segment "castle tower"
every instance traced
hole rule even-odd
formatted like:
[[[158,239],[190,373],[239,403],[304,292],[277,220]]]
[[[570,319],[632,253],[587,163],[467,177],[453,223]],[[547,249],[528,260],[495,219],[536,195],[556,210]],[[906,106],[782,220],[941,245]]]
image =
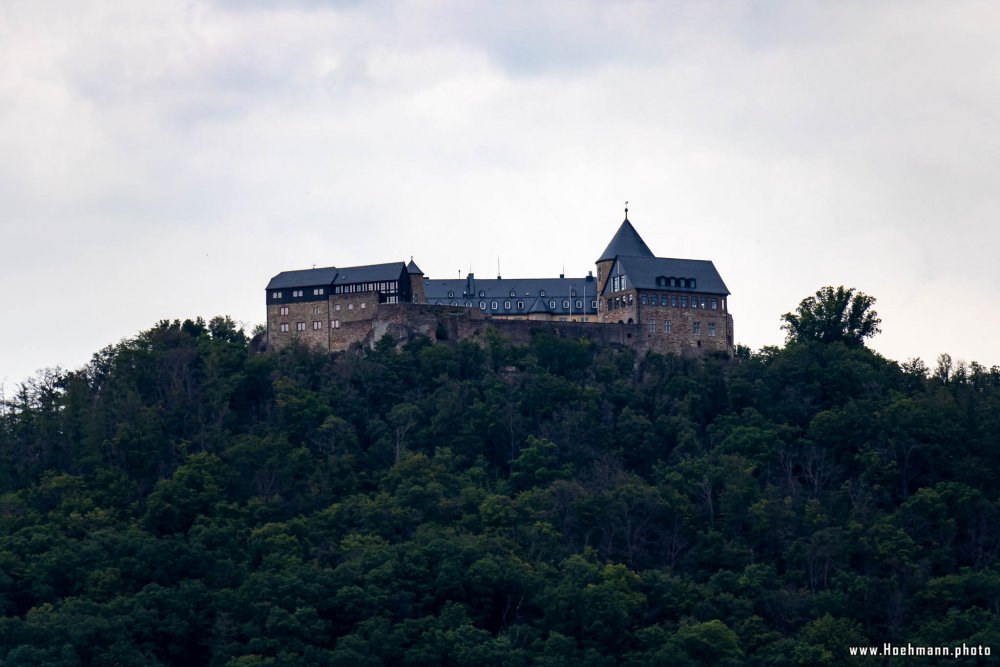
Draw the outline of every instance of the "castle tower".
[[[409,277],[411,300],[412,303],[427,303],[424,287],[424,274],[415,263],[412,257],[407,267],[407,272]]]
[[[596,262],[597,272],[597,294],[601,295],[610,276],[610,272],[614,264],[615,257],[626,256],[654,257],[653,253],[646,244],[632,225],[627,216],[628,208],[626,207],[624,220],[607,247]]]

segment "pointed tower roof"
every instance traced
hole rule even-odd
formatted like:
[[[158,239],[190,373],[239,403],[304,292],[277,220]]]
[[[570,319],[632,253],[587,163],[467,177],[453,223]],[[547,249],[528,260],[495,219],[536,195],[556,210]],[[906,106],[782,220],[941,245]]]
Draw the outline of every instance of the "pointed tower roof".
[[[411,260],[407,266],[407,270],[408,274],[412,274],[423,275],[423,273],[415,263],[411,255]]]
[[[653,253],[639,235],[628,219],[626,210],[626,217],[605,250],[596,262],[600,262],[613,259],[617,256],[631,256],[654,257]]]

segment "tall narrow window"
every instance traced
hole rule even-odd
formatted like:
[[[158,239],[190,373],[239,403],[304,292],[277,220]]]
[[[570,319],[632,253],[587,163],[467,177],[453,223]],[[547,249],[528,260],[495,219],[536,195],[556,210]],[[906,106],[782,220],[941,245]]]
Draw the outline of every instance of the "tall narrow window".
[[[313,321],[313,330],[321,330],[322,328],[322,321]]]
[[[701,335],[701,323],[697,321],[693,323],[693,333],[696,337]]]
[[[714,322],[709,322],[708,325],[708,334],[711,338],[716,336],[716,323]]]
[[[282,332],[288,332],[289,330],[289,324],[287,323],[281,323],[278,329]]]
[[[288,306],[280,306],[279,309],[279,314],[283,316],[287,316],[289,312],[289,310]]]
[[[296,325],[296,330],[299,331],[304,331],[306,330],[306,326],[305,322],[297,322]]]
[[[670,333],[671,331],[671,324],[670,320],[665,320],[663,325],[663,329],[664,333]]]

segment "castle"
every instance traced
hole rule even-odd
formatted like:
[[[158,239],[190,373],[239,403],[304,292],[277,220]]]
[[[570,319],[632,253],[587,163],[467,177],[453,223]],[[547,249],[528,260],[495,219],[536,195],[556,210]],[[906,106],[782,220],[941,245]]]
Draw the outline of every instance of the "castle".
[[[387,333],[401,341],[419,335],[454,340],[478,337],[490,326],[518,341],[527,341],[534,330],[542,329],[560,336],[581,337],[664,353],[697,354],[711,351],[733,353],[733,320],[728,307],[729,290],[711,261],[655,257],[629,220],[627,207],[625,219],[596,263],[596,270],[581,278],[479,279],[471,272],[464,279],[427,279],[414,261],[349,267],[330,267],[280,272],[269,281],[266,291],[268,349],[279,349],[296,340],[321,351],[344,351],[354,342],[371,344]]]

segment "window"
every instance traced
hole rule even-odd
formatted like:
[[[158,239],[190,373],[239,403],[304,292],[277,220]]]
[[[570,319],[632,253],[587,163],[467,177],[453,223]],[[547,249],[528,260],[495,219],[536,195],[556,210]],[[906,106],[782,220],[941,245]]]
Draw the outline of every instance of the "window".
[[[484,301],[480,301],[479,306],[479,307],[481,310],[485,310],[486,308],[486,302]]]
[[[511,306],[511,302],[509,301],[505,301],[504,306],[504,308],[509,310]]]
[[[283,316],[287,316],[289,312],[289,310],[288,306],[280,306],[279,309],[279,314]]]
[[[591,308],[595,310],[597,309],[597,300],[595,299],[593,300],[592,301]]]
[[[671,307],[677,307],[678,305],[678,299],[676,295],[671,295],[670,298],[670,303]]]
[[[725,299],[722,299],[721,302],[721,306],[722,310],[725,310],[726,308],[726,304]]]
[[[626,291],[627,287],[627,277],[623,275],[622,277],[621,275],[621,289]]]
[[[663,324],[663,329],[664,333],[670,333],[671,331],[671,324],[670,320],[665,320]]]
[[[648,331],[651,333],[655,333],[656,329],[656,326],[655,321],[650,321],[648,324]]]
[[[485,297],[485,292],[482,290],[480,290],[479,293],[479,297],[481,298]]]
[[[470,308],[472,307],[472,302],[470,301],[466,301],[465,303],[465,307]]]
[[[569,300],[563,300],[563,307],[564,309],[568,309],[569,307]]]
[[[320,308],[318,305],[314,305],[313,307],[312,305],[312,314],[318,314],[320,310]]]
[[[289,324],[287,323],[281,323],[279,328],[281,332],[288,332],[289,330]]]
[[[274,299],[278,299],[282,298],[283,294],[281,291],[273,291],[272,294],[272,298]]]
[[[577,300],[575,306],[578,309],[582,310],[583,306],[583,301],[581,300]]]
[[[340,323],[339,320],[331,320],[330,325],[331,328],[336,329],[340,327]]]
[[[498,307],[498,303],[499,302],[493,301],[491,306],[492,308],[492,310],[496,310]]]
[[[341,309],[341,304],[337,303],[339,304],[335,304],[335,311],[340,311]]]
[[[701,323],[697,321],[693,322],[693,333],[696,337],[701,335]]]
[[[711,301],[711,309],[713,310],[717,310],[718,308],[718,301],[716,298],[712,298]]]
[[[292,296],[293,298],[298,297],[302,297],[303,295],[303,290],[293,290],[292,292]]]
[[[304,322],[297,322],[296,325],[296,330],[299,331],[305,331],[306,329],[306,323]]]
[[[539,291],[539,296],[541,297],[545,297],[545,291],[544,289]]]
[[[551,309],[555,309],[556,307],[556,301],[554,300],[550,300],[549,302],[549,306]]]
[[[688,304],[688,297],[686,296],[681,296],[680,299],[680,306],[683,308],[687,308]]]
[[[354,305],[353,303],[349,303],[348,306],[348,310],[352,310],[354,309]]]
[[[321,330],[322,328],[322,321],[313,321],[313,330]]]
[[[714,322],[709,322],[708,325],[708,334],[711,338],[716,336],[716,323]]]
[[[453,298],[454,296],[454,291],[449,290],[448,292],[448,296],[449,298]]]
[[[324,288],[314,288],[313,290],[313,294],[314,296],[323,295],[324,293]]]
[[[701,297],[700,300],[700,306],[703,310],[707,308],[707,300],[705,297]]]
[[[641,305],[647,305],[647,295],[643,294],[642,294],[640,298]]]
[[[362,302],[360,305],[361,310],[366,308],[366,302]]]
[[[698,299],[696,296],[692,296],[691,299],[691,308],[697,308],[698,306]]]
[[[514,289],[510,290],[509,295],[511,297],[515,297],[516,295],[516,293]]]
[[[614,276],[612,281],[613,285],[613,291],[619,291],[619,284],[620,286],[619,278],[618,276]]]
[[[520,310],[524,308],[524,302],[522,301],[518,301],[517,304],[517,308]]]

